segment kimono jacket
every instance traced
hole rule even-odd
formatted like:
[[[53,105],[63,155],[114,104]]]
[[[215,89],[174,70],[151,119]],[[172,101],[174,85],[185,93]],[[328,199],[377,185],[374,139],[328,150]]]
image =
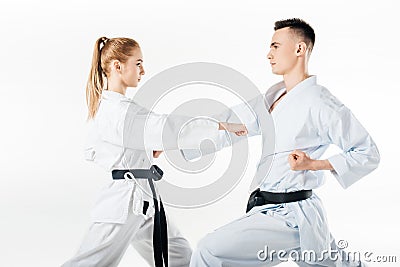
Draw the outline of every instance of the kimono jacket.
[[[86,160],[92,161],[109,173],[110,181],[102,190],[92,212],[92,222],[118,223],[123,224],[127,218],[129,208],[131,203],[134,214],[140,214],[143,209],[143,201],[147,199],[151,204],[152,194],[146,179],[120,180],[112,180],[111,171],[115,169],[148,169],[152,165],[153,159],[152,150],[165,150],[183,148],[198,148],[204,139],[212,139],[216,142],[218,135],[218,122],[204,118],[194,120],[185,116],[158,114],[149,111],[123,95],[113,91],[103,90],[102,96],[97,114],[91,123],[85,151]],[[151,206],[147,213],[150,217],[154,212]]]
[[[348,187],[372,171],[377,167],[380,160],[379,152],[372,138],[348,108],[344,105],[325,88],[317,83],[317,76],[311,76],[298,84],[287,93],[276,106],[271,113],[267,113],[270,107],[286,90],[284,82],[277,83],[268,90],[266,94],[255,98],[247,103],[238,105],[217,116],[219,121],[226,121],[236,116],[241,121],[245,123],[250,136],[262,135],[263,146],[261,158],[253,181],[251,191],[258,187],[263,191],[278,192],[288,192],[301,190],[316,189],[324,184],[324,171],[291,171],[288,159],[289,154],[296,149],[306,152],[312,159],[319,159],[331,144],[335,145],[341,149],[341,153],[328,158],[329,163],[335,168],[331,172],[343,188]],[[311,197],[302,201],[276,205],[270,204],[253,208],[246,216],[262,211],[273,216],[279,216],[286,220],[287,225],[299,230],[301,249],[319,252],[329,249],[332,238],[330,234],[323,205],[314,192]],[[243,138],[229,138],[225,132],[220,132],[218,137],[219,149]]]

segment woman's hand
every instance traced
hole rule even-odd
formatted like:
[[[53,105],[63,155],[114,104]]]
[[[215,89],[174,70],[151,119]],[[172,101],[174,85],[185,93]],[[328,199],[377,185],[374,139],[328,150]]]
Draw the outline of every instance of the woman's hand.
[[[243,136],[248,134],[248,131],[245,125],[244,124],[232,123],[223,122],[219,122],[219,130],[225,130],[229,132],[235,133],[238,136]]]
[[[153,151],[153,158],[158,158],[160,156],[163,151]]]

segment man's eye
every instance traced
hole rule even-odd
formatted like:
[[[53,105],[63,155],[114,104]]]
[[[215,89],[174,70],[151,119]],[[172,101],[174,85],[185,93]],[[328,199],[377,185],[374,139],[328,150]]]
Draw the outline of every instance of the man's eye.
[[[139,63],[135,64],[139,67],[141,66],[141,63]]]

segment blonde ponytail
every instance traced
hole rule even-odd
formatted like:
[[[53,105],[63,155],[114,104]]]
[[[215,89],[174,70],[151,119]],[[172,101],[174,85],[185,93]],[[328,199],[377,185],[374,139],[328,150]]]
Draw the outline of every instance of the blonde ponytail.
[[[86,100],[88,108],[88,119],[94,118],[97,112],[100,100],[102,90],[104,86],[103,71],[101,65],[101,44],[104,48],[105,43],[108,39],[105,37],[101,37],[96,41],[94,49],[91,68],[89,76],[86,87]]]
[[[129,38],[115,38],[109,39],[105,37],[101,37],[95,43],[93,55],[91,68],[86,87],[86,100],[88,108],[88,119],[93,119],[98,111],[101,95],[105,85],[104,81],[106,80],[109,75],[109,66],[112,60],[118,60],[124,64],[133,53],[133,49],[140,48],[138,43],[134,40]]]

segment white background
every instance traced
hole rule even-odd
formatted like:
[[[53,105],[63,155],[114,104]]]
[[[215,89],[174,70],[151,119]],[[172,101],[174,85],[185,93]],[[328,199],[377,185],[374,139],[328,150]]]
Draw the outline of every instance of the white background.
[[[382,159],[378,169],[348,189],[343,190],[331,175],[327,174],[327,183],[317,192],[325,203],[331,230],[337,239],[346,239],[352,251],[369,251],[377,255],[396,255],[400,262],[398,215],[399,194],[398,155],[400,149],[398,135],[399,97],[398,74],[400,69],[398,15],[394,1],[214,1],[150,1],[4,1],[0,2],[0,138],[0,266],[59,266],[75,252],[89,224],[89,214],[97,193],[109,177],[100,169],[84,161],[82,151],[85,138],[86,109],[84,89],[90,65],[94,42],[99,36],[115,37],[124,36],[136,39],[140,44],[144,54],[146,74],[144,81],[171,66],[196,61],[214,62],[229,66],[248,76],[263,92],[280,78],[272,75],[266,59],[274,21],[298,16],[309,22],[316,32],[316,43],[310,64],[310,74],[318,74],[318,80],[349,107],[370,133],[378,145]],[[221,201],[203,208],[187,210],[168,208],[168,212],[193,246],[207,233],[242,214],[245,206],[250,175],[246,175],[240,185]],[[133,249],[129,248],[120,266],[146,266]],[[248,170],[254,170],[257,158],[254,154]],[[372,266],[395,266],[395,264],[373,264]]]

